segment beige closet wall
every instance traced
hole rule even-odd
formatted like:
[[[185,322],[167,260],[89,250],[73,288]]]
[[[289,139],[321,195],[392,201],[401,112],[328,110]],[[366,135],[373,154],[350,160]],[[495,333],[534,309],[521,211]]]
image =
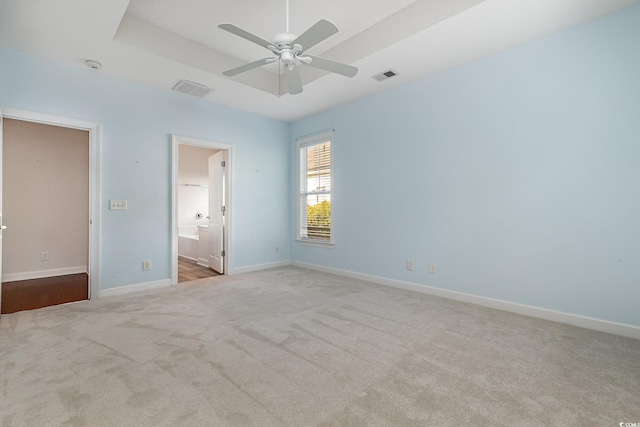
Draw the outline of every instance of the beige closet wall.
[[[5,119],[3,145],[3,198],[4,224],[8,227],[3,233],[3,281],[37,277],[43,277],[87,270],[88,258],[89,178],[89,133],[85,131],[10,119]],[[49,259],[43,262],[40,255],[44,251],[48,252]]]

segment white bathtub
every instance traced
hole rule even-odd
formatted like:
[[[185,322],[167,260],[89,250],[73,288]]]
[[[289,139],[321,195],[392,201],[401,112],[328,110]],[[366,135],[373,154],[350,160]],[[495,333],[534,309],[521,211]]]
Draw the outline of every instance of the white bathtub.
[[[191,225],[187,226],[178,226],[178,255],[193,260],[197,262],[199,253],[199,240],[198,225]]]

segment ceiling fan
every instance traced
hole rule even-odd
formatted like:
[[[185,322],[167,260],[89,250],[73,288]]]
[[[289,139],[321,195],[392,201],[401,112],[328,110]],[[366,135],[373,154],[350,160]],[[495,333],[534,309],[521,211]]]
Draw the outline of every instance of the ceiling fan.
[[[323,18],[299,36],[289,33],[289,0],[286,0],[286,32],[275,35],[270,42],[229,23],[220,24],[219,28],[269,49],[275,56],[258,60],[223,72],[224,76],[233,76],[241,73],[279,60],[283,65],[285,76],[290,94],[297,94],[303,91],[301,80],[297,67],[302,63],[320,69],[349,77],[355,76],[358,71],[356,67],[328,59],[306,54],[307,50],[338,32],[338,28],[332,23]]]

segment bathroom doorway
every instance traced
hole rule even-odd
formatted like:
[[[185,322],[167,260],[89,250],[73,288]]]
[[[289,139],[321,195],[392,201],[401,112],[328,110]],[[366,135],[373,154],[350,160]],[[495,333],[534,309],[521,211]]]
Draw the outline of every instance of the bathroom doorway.
[[[231,145],[179,136],[173,136],[173,140],[172,245],[172,284],[228,273],[229,260],[231,255],[230,248],[231,200],[230,187],[230,157]]]

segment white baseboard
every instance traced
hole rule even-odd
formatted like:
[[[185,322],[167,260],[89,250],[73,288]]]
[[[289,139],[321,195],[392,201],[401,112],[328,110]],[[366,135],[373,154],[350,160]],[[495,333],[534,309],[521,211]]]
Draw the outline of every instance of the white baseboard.
[[[280,261],[271,263],[267,263],[235,268],[232,270],[232,274],[240,274],[258,271],[291,265],[291,260]]]
[[[197,265],[205,267],[210,267],[209,264],[208,260],[203,258],[199,258],[195,261],[197,261]]]
[[[292,261],[291,265],[303,268],[314,270],[388,286],[424,293],[450,299],[523,315],[608,333],[632,338],[640,339],[640,327],[632,325],[618,323],[605,320],[572,314],[501,300],[432,287],[428,286],[370,275],[308,263],[296,261]]]
[[[135,292],[148,290],[171,286],[171,279],[165,279],[157,281],[148,282],[113,288],[108,289],[100,290],[100,298],[127,294]]]
[[[129,293],[160,288],[168,286],[171,286],[171,279],[166,279],[158,281],[142,283],[107,289],[100,290],[100,298],[105,297],[128,294]],[[278,262],[261,264],[233,269],[232,274],[239,274],[268,269],[290,265],[291,264],[290,260],[286,260]]]
[[[87,273],[87,266],[76,266],[74,267],[69,267],[54,269],[27,272],[3,274],[2,277],[2,282],[10,282],[15,281],[36,279],[43,278],[60,276],[74,274]]]

